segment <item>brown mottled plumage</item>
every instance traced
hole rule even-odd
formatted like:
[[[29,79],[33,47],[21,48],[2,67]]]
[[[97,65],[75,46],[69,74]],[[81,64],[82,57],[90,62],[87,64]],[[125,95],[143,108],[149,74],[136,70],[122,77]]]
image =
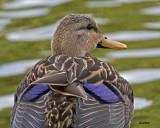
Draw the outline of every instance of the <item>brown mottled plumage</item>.
[[[70,127],[79,128],[128,128],[133,115],[133,93],[131,88],[128,82],[118,74],[116,70],[112,66],[107,63],[101,61],[89,55],[87,52],[95,48],[98,42],[102,39],[102,35],[99,29],[94,21],[90,17],[83,15],[74,14],[66,17],[61,21],[53,37],[51,47],[52,45],[52,49],[53,55],[46,58],[40,61],[33,66],[19,86],[15,95],[15,103],[12,111],[11,122],[12,128],[24,128],[22,127],[32,128],[36,127],[41,128],[68,128]],[[107,103],[100,101],[93,96],[86,92],[83,86],[84,81],[93,86],[99,86],[102,82],[119,97],[120,101],[113,103]],[[49,87],[49,89],[35,99],[31,101],[27,100],[25,96],[37,85],[45,85]],[[87,30],[83,28],[89,24],[93,24],[95,30]]]

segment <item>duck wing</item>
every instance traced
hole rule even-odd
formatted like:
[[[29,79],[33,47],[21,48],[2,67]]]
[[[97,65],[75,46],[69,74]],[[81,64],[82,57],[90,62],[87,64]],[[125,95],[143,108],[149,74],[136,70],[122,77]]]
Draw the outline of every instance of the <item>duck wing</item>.
[[[71,125],[75,128],[128,128],[130,124],[130,120],[132,119],[133,113],[133,104],[131,103],[124,104],[123,102],[119,102],[108,104],[101,103],[91,95],[88,94],[87,96],[87,100],[83,99],[79,99],[77,104],[76,105],[76,111],[74,115],[74,123]]]
[[[52,118],[54,121],[53,116],[57,118],[55,110],[61,111],[64,115],[68,115],[65,117],[69,118],[73,116],[73,112],[66,114],[72,106],[74,100],[69,101],[71,100],[70,96],[74,97],[74,99],[78,99],[76,97],[86,98],[86,94],[82,84],[79,82],[75,82],[75,77],[73,72],[74,64],[71,57],[63,56],[51,56],[37,63],[28,73],[24,79],[19,86],[15,95],[15,101],[11,117],[11,124],[13,128],[22,127],[27,127],[27,128],[49,126],[47,125],[52,124],[54,125],[52,121],[52,123],[48,123],[52,115]],[[66,125],[65,121],[67,121],[61,119],[59,124],[64,125]],[[65,68],[65,70],[60,68]],[[57,96],[58,94],[58,98],[56,98]],[[67,112],[66,110],[65,108],[67,108]],[[55,119],[58,120],[60,119]]]
[[[94,66],[90,68],[90,72],[94,73],[93,74],[92,77],[87,77],[90,79],[85,80],[84,84],[83,84],[85,89],[87,93],[87,100],[85,99],[79,99],[77,104],[76,105],[76,109],[74,115],[74,123],[71,125],[75,128],[127,128],[130,126],[130,122],[133,117],[134,108],[133,105],[134,100],[133,99],[133,93],[131,88],[128,82],[117,73],[117,72],[110,64],[102,62],[93,57],[89,56],[94,60]],[[100,72],[102,73],[94,72],[95,68],[97,72],[98,69],[104,69]],[[96,79],[99,75],[101,79]],[[103,82],[100,83],[98,82],[102,80]]]
[[[50,85],[36,84],[32,84],[34,85],[29,86],[25,92],[20,97],[16,103],[16,109],[13,116],[12,121],[12,128],[37,128],[52,127],[56,127],[60,128],[62,127],[66,128],[71,124],[73,115],[73,106],[77,101],[77,99],[54,92],[49,86]],[[81,86],[77,84],[75,82],[73,86]]]
[[[97,86],[98,87],[84,83],[84,87],[87,93],[87,100],[85,99],[79,98],[78,102],[76,105],[76,107],[74,115],[74,123],[71,125],[75,128],[104,128],[127,128],[130,126],[130,122],[133,116],[133,110],[134,112],[133,105],[133,104],[127,95],[122,95],[121,93],[117,92],[118,91],[112,87],[114,86],[106,82],[102,82],[104,83]]]
[[[45,111],[47,102],[48,102],[48,97],[49,93],[44,93],[42,96],[35,100],[29,100],[32,94],[34,95],[33,92],[32,93],[30,89],[30,93],[26,93],[28,96],[28,97],[25,95],[23,96],[16,102],[12,111],[12,117],[13,115],[11,122],[12,120],[11,124],[12,128],[40,128],[45,126],[45,119],[47,112]],[[13,114],[14,111],[14,116]],[[35,92],[35,89],[34,90]],[[30,97],[29,95],[30,94]]]

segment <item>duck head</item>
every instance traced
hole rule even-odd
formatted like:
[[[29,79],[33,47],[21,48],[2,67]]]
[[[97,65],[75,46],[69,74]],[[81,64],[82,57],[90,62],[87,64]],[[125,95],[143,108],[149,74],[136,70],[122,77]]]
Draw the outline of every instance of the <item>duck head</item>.
[[[69,56],[74,56],[81,57],[85,56],[86,53],[96,48],[96,47],[101,48],[107,48],[120,49],[124,49],[128,47],[126,45],[119,42],[108,39],[103,35],[96,23],[91,17],[85,15],[79,14],[72,14],[63,18],[60,22],[53,36],[51,43],[52,54],[63,54]]]

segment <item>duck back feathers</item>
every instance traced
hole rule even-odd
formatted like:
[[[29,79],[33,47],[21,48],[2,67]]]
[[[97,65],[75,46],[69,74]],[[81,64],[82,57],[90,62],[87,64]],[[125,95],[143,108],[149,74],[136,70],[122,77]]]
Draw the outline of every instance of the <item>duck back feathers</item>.
[[[34,66],[33,66],[24,79],[20,84],[15,95],[15,103],[12,112],[11,120],[11,124],[13,128],[20,127],[24,126],[29,128],[36,127],[45,127],[66,128],[70,127],[81,128],[90,128],[107,127],[111,128],[116,127],[125,128],[129,127],[130,121],[133,115],[133,93],[131,88],[128,82],[118,74],[116,70],[109,64],[101,61],[93,57],[88,54],[84,57],[70,57],[63,55],[53,55],[46,58],[40,61]],[[106,95],[103,91],[106,91]],[[104,93],[104,95],[99,93]],[[114,96],[116,98],[113,100]]]

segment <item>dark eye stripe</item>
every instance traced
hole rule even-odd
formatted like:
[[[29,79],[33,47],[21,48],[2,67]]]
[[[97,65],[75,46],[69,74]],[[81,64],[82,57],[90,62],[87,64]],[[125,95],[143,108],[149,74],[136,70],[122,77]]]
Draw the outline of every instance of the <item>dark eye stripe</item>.
[[[93,30],[93,25],[92,24],[88,24],[87,29],[91,30],[92,28]]]

